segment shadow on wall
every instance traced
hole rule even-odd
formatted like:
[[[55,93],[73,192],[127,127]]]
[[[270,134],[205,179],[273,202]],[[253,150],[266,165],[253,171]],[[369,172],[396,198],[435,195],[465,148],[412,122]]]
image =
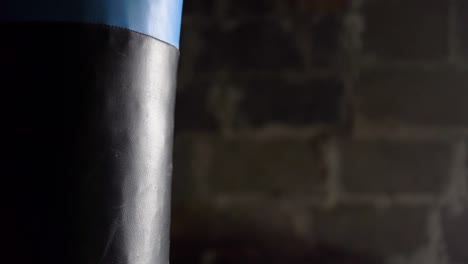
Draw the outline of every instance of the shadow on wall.
[[[328,264],[375,264],[382,263],[377,258],[358,254],[347,250],[324,245],[318,245],[315,247],[305,248],[303,244],[294,241],[282,240],[285,245],[281,246],[271,246],[266,242],[257,241],[259,242],[238,240],[234,239],[223,239],[219,242],[202,240],[202,243],[196,240],[190,241],[178,241],[172,244],[172,249],[171,262],[179,264],[236,264],[240,263],[249,264],[281,264],[285,263],[296,264],[309,264],[313,263]]]
[[[448,47],[467,47],[468,31],[463,33],[463,42],[450,35],[464,28],[467,8],[458,8],[454,4],[468,1],[406,0],[254,0],[198,0],[185,2],[176,109],[171,264],[274,263],[342,264],[401,263],[445,263],[445,259],[458,263],[468,263],[465,230],[459,228],[468,216],[439,218],[441,211],[433,206],[444,199],[444,189],[453,172],[453,164],[466,162],[466,138],[460,139],[467,131],[458,129],[467,126],[466,67],[458,69],[446,61]],[[459,142],[460,153],[453,153],[453,142]],[[449,54],[468,54],[466,50],[455,50]]]
[[[246,218],[227,220],[225,214],[211,210],[205,208],[203,216],[195,212],[189,213],[185,209],[183,215],[178,215],[177,209],[174,213],[178,222],[173,223],[171,249],[171,263],[178,264],[284,264],[310,264],[314,263],[323,264],[378,264],[383,262],[379,257],[366,253],[357,252],[318,241],[313,242],[300,238],[292,232],[275,230],[267,227],[261,227],[258,222],[246,220]],[[190,219],[190,221],[185,221],[181,219]]]

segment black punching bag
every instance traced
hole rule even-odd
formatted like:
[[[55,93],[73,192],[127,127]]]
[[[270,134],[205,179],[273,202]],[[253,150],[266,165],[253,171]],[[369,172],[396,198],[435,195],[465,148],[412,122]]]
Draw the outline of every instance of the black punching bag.
[[[171,161],[174,99],[182,0],[1,0],[0,5],[0,75],[1,97],[0,110],[1,120],[0,145],[2,221],[2,251],[0,263],[95,264],[168,264]]]

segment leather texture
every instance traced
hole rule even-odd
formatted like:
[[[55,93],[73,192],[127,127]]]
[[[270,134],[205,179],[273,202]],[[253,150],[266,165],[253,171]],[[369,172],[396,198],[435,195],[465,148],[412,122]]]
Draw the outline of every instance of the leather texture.
[[[2,238],[2,263],[22,263],[137,264],[168,264],[169,238],[170,188],[173,114],[176,74],[179,52],[175,47],[144,35],[119,28],[95,25],[55,23],[1,23],[0,59],[0,82],[2,90],[0,109],[2,123],[0,160],[2,175]]]

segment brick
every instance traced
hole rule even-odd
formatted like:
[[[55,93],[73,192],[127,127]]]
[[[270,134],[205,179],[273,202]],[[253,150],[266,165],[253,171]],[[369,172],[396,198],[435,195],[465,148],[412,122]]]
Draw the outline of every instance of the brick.
[[[183,4],[183,12],[184,16],[208,16],[213,15],[216,6],[215,6],[218,1],[214,0],[197,0],[195,1],[185,1]]]
[[[334,14],[341,13],[345,12],[348,8],[350,3],[350,0],[305,0],[307,1],[302,1],[303,3],[303,8],[307,13],[314,14]]]
[[[230,206],[216,209],[207,207],[202,205],[196,208],[183,212],[175,211],[172,218],[171,259],[174,263],[205,263],[202,256],[209,253],[211,263],[281,264],[285,263],[304,264],[316,263],[331,264],[345,263],[368,264],[384,263],[375,258],[356,253],[344,248],[314,243],[314,237],[305,238],[298,234],[294,227],[295,210],[282,208],[277,204],[256,202],[237,206]],[[312,223],[311,218],[305,215],[303,220]]]
[[[182,132],[195,131],[215,131],[218,129],[219,125],[209,104],[209,92],[213,82],[207,81],[202,81],[194,80],[193,82],[187,83],[184,87],[178,87],[176,96],[175,119],[175,133],[177,134]]]
[[[266,0],[258,0],[254,1],[246,0],[229,0],[227,4],[227,8],[226,12],[228,17],[238,18],[245,16],[255,16],[260,17],[269,15],[273,14],[276,7],[276,1]]]
[[[273,264],[288,263],[303,264],[312,262],[300,261],[301,254],[305,254],[307,250],[306,246],[302,244],[294,233],[292,222],[293,212],[279,208],[278,204],[258,203],[251,203],[240,206],[230,206],[216,209],[201,205],[195,209],[183,212],[175,211],[173,215],[171,238],[171,261],[175,263],[206,263],[203,259],[208,252],[210,256],[210,263],[220,263]]]
[[[232,205],[216,209],[215,211],[216,217],[211,226],[212,230],[217,233],[216,236],[220,237],[224,236],[235,237],[239,239],[252,240],[259,240],[265,243],[276,243],[272,240],[276,237],[291,237],[295,236],[293,228],[293,212],[281,208],[276,204],[264,202],[252,202],[248,204]],[[228,230],[226,227],[230,227]]]
[[[331,210],[313,210],[316,237],[317,243],[329,245],[334,248],[342,248],[352,252],[358,253],[364,256],[384,259],[393,255],[409,255],[422,247],[427,243],[428,237],[426,233],[427,225],[427,207],[421,207],[415,208],[393,207],[377,210],[373,207],[349,207],[341,206]]]
[[[228,103],[220,102],[218,106],[213,106],[211,95],[213,88],[219,87],[224,92],[229,86],[241,95],[231,121],[234,128],[243,128],[247,126],[251,128],[260,128],[270,125],[279,125],[295,127],[308,127],[316,125],[337,125],[342,122],[343,94],[343,84],[339,81],[332,78],[328,79],[318,79],[292,80],[287,78],[254,76],[245,78],[229,78],[221,81],[216,79],[199,81],[195,80],[179,87],[176,99],[175,120],[176,133],[183,131],[217,131],[220,126],[215,115],[222,110],[214,107],[222,107]],[[224,97],[216,100],[226,100]]]
[[[248,204],[232,205],[217,207],[207,203],[203,203],[191,208],[179,208],[173,212],[173,237],[179,239],[192,238],[201,236],[208,240],[215,239],[220,240],[224,239],[263,240],[268,243],[272,237],[277,236],[294,235],[292,220],[293,216],[290,211],[282,209],[276,204],[265,202],[252,202]]]
[[[342,28],[342,15],[328,14],[322,16],[310,19],[314,21],[314,22],[307,26],[307,33],[311,51],[310,60],[313,66],[318,68],[325,67],[331,67],[338,64],[340,52],[340,40]]]
[[[244,71],[255,70],[292,69],[301,69],[304,64],[302,55],[296,44],[293,32],[287,30],[282,27],[277,20],[271,19],[261,19],[257,20],[249,20],[232,27],[222,29],[215,25],[205,30],[203,36],[208,45],[205,45],[201,55],[196,66],[201,71],[207,72],[222,70]]]
[[[449,211],[451,210],[446,209],[442,211],[443,234],[446,247],[446,251],[448,256],[451,263],[468,263],[468,253],[466,249],[468,241],[468,229],[467,225],[468,217],[468,208],[465,208],[462,212],[456,213]]]
[[[414,69],[370,70],[363,73],[355,91],[359,100],[358,109],[359,114],[372,122],[396,124],[427,125],[454,127],[468,126],[468,105],[466,101],[468,94],[466,87],[468,80],[468,75],[466,71],[456,70],[449,68],[418,70]]]
[[[184,134],[182,135],[176,135],[174,139],[173,158],[172,188],[172,205],[177,207],[188,204],[199,196],[201,190],[200,190],[196,173],[196,165],[194,156],[197,155],[196,151],[197,135]]]
[[[212,139],[208,142],[211,146],[211,167],[206,176],[212,192],[220,194],[253,194],[262,196],[297,195],[319,196],[323,194],[327,171],[321,159],[321,150],[318,145],[302,141],[288,140],[260,141],[244,139]]]
[[[457,32],[459,35],[460,39],[458,45],[461,49],[461,54],[464,58],[468,57],[468,29],[466,26],[468,23],[468,2],[466,1],[456,1],[457,7],[457,16],[458,28],[459,32]]]
[[[188,85],[192,82],[197,79],[198,70],[194,66],[194,62],[198,59],[200,55],[200,51],[201,47],[205,44],[202,37],[200,33],[202,26],[195,24],[182,24],[182,28],[183,34],[181,34],[180,45],[180,54],[178,72],[177,86],[178,90],[182,90]]]
[[[410,142],[380,141],[376,140],[374,141],[360,141],[346,142],[341,145],[341,168],[340,168],[342,180],[345,190],[352,193],[385,193],[389,194],[404,193],[440,193],[444,188],[450,172],[451,160],[453,156],[451,152],[452,148],[449,144],[441,142]]]
[[[242,97],[240,103],[240,114],[244,120],[252,127],[260,127],[271,124],[277,124],[288,125],[292,127],[310,126],[321,124],[339,124],[342,120],[341,112],[343,107],[343,85],[339,80],[333,79],[321,79],[293,80],[282,78],[253,78],[248,80],[238,81],[237,85],[241,91]]]
[[[365,21],[366,29],[363,36],[364,40],[364,51],[377,57],[386,60],[443,60],[447,57],[448,51],[448,7],[451,1],[429,0],[370,0],[364,2],[362,10]]]

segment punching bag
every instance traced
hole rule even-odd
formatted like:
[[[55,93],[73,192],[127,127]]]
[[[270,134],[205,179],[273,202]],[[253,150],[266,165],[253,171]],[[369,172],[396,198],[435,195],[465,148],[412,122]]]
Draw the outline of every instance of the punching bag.
[[[2,93],[0,106],[1,126],[0,132],[1,152],[2,250],[1,263],[94,264],[168,264],[170,196],[173,114],[182,0],[1,0],[0,5],[0,84]]]

